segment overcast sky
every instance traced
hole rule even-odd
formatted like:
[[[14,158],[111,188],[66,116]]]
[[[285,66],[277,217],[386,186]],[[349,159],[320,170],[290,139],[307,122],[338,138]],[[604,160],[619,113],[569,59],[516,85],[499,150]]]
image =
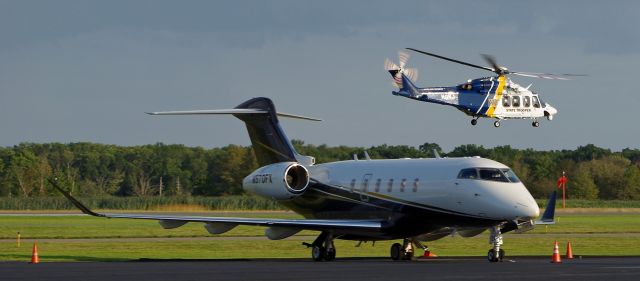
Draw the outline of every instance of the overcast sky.
[[[426,142],[437,142],[447,151],[460,144],[509,145],[519,148],[550,149],[571,149],[590,143],[615,150],[640,147],[638,70],[640,66],[640,2],[636,1],[428,1],[68,1],[0,1],[0,146],[10,146],[25,142],[92,142],[123,145],[149,144],[159,142],[209,147],[250,143],[243,123],[230,116],[147,116],[147,111],[231,108],[254,96],[271,97],[280,111],[322,118],[323,122],[280,120],[289,137],[315,144],[366,146],[383,144],[416,146]],[[481,53],[494,54],[500,64],[519,71],[563,73],[585,73],[590,76],[567,81],[549,81],[513,76],[514,81],[534,89],[560,112],[552,122],[542,120],[540,129],[531,127],[530,121],[505,120],[500,128],[493,128],[493,120],[483,119],[472,128],[469,117],[453,108],[418,102],[390,95],[394,87],[382,64],[387,56],[397,61],[397,51],[406,47],[418,48],[482,65]],[[413,54],[408,65],[419,69],[418,86],[450,86],[491,73]]]

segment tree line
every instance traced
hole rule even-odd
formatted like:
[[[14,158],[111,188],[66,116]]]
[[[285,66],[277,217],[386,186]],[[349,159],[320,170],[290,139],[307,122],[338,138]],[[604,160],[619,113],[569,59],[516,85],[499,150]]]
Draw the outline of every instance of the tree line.
[[[119,146],[83,142],[66,144],[56,143],[24,143],[11,147],[0,147],[0,197],[29,197],[58,196],[46,180],[53,177],[75,194],[82,196],[135,196],[139,197],[158,196],[222,196],[243,194],[242,179],[258,167],[250,146],[231,145],[209,149],[179,145],[158,144],[137,146]],[[368,147],[333,146],[306,144],[300,140],[294,140],[293,144],[300,154],[315,156],[318,163],[353,159],[354,154],[362,156],[365,150],[373,159],[412,158],[435,157],[434,150],[442,157],[480,156],[498,161],[511,167],[535,197],[544,198],[556,188],[556,181],[564,170],[568,174],[568,198],[618,200],[640,199],[640,150],[627,148],[616,152],[589,144],[573,150],[538,151],[531,149],[517,149],[507,145],[488,148],[473,144],[461,145],[445,153],[437,143],[425,143],[417,147],[402,145],[383,145]]]

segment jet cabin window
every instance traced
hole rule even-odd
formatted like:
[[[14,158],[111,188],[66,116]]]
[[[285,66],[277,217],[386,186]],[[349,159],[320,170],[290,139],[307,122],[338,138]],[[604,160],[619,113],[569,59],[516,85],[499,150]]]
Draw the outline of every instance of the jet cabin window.
[[[462,169],[458,175],[458,179],[476,179],[493,181],[504,182],[509,182],[516,183],[520,182],[519,178],[515,174],[514,172],[509,169],[485,168],[481,168],[477,169],[473,168],[466,169]]]

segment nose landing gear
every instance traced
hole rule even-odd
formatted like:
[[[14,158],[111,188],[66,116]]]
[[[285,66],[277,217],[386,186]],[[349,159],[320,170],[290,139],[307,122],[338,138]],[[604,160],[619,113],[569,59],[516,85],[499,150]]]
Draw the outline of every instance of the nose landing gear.
[[[504,250],[500,248],[503,243],[502,234],[499,226],[495,226],[491,228],[491,232],[489,240],[489,244],[493,244],[493,248],[488,251],[487,257],[489,262],[498,262],[498,261],[502,262],[504,258],[505,254]]]

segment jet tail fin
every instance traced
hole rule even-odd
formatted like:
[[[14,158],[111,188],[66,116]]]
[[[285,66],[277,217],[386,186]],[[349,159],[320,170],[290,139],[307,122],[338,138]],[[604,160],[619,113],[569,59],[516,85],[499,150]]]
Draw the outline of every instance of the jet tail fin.
[[[284,132],[279,123],[278,116],[283,117],[316,121],[321,121],[320,119],[287,113],[277,112],[273,103],[269,98],[263,97],[257,97],[244,102],[232,109],[212,110],[178,111],[154,112],[149,112],[146,114],[155,115],[191,115],[230,114],[243,121],[246,126],[258,164],[263,166],[275,163],[291,161],[298,162],[303,162],[303,165],[313,164],[314,160],[308,159],[313,157],[302,156],[298,154]]]
[[[556,201],[557,191],[554,191],[550,197],[548,201],[544,212],[540,219],[540,220],[535,222],[536,225],[551,224],[555,224],[554,218]]]

